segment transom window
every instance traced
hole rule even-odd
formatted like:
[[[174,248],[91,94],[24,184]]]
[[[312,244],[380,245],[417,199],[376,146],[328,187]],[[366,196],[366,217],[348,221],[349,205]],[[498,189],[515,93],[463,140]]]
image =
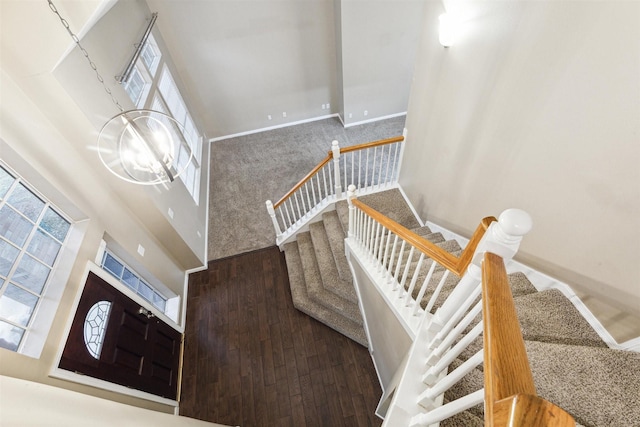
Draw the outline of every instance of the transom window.
[[[19,352],[25,339],[53,271],[72,224],[46,200],[40,196],[21,179],[0,165],[0,347]]]
[[[103,252],[101,267],[110,274],[164,313],[167,305],[167,298],[159,292],[152,286],[148,282],[143,279],[131,268],[107,249]]]

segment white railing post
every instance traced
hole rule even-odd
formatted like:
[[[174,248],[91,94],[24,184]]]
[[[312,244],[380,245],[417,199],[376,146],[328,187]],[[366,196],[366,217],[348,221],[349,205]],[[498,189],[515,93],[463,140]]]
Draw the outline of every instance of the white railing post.
[[[522,239],[531,229],[533,225],[531,216],[526,212],[522,210],[513,208],[503,211],[500,215],[497,222],[493,222],[489,227],[477,247],[473,258],[472,263],[480,267],[486,251],[500,256],[506,261],[510,260],[517,252]]]
[[[532,229],[532,219],[527,212],[517,209],[506,209],[499,217],[498,221],[491,223],[477,247],[472,262],[468,268],[466,273],[444,303],[435,314],[429,326],[430,331],[437,332],[447,320],[453,315],[475,286],[479,286],[482,278],[481,263],[485,252],[490,252],[500,256],[506,261],[511,260],[516,253],[523,236]]]
[[[355,197],[356,186],[352,184],[348,186],[347,197],[349,209],[348,237],[353,237],[355,233],[355,207],[352,202]]]
[[[271,200],[267,200],[266,203],[267,210],[272,220],[276,232],[276,236],[278,240],[282,235],[282,232],[280,228],[280,226],[276,218],[275,210]]]
[[[335,191],[336,200],[342,197],[341,175],[339,162],[340,156],[340,149],[338,141],[334,140],[331,148],[334,164]]]

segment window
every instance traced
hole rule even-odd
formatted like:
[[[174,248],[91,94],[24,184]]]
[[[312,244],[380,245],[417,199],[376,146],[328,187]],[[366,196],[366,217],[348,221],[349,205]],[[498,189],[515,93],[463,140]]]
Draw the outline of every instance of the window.
[[[0,347],[15,351],[20,351],[45,293],[72,224],[46,200],[40,196],[21,179],[0,165]]]
[[[197,202],[199,190],[201,149],[200,137],[187,110],[168,70],[164,68],[160,81],[159,90],[154,97],[151,109],[172,115],[182,126],[180,130],[185,140],[189,146],[181,146],[179,151],[174,158],[174,165],[177,170],[182,170],[186,162],[189,161],[189,151],[192,153],[191,161],[180,177],[187,188]]]
[[[121,282],[150,303],[164,313],[167,307],[167,298],[160,293],[155,289],[146,281],[140,277],[137,273],[121,260],[108,250],[105,250],[102,257],[101,267]]]
[[[188,153],[191,149],[192,155],[191,160],[186,169],[179,176],[196,203],[199,203],[200,179],[200,167],[202,152],[202,146],[201,137],[185,104],[173,77],[165,64],[161,66],[162,60],[161,51],[152,35],[150,35],[142,51],[128,82],[124,84],[124,88],[132,101],[138,108],[146,108],[164,113],[173,116],[181,126],[179,130],[186,142],[186,146],[181,146],[179,152],[175,153],[174,164],[177,170],[182,170],[189,157]],[[163,71],[158,73],[159,68]]]
[[[143,62],[150,74],[154,74],[157,68],[160,59],[160,55],[155,40],[152,35],[150,35],[145,46],[142,51],[141,58]]]
[[[141,103],[143,93],[148,83],[144,78],[141,73],[137,66],[133,70],[131,75],[128,81],[124,84],[124,88],[127,93],[134,104],[138,107]]]

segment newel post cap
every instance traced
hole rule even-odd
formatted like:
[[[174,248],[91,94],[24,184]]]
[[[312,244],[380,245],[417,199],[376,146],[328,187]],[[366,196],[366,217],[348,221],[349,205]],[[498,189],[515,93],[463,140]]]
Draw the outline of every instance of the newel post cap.
[[[525,235],[533,228],[533,222],[531,216],[526,211],[519,209],[512,208],[506,210],[501,213],[498,219],[498,222],[502,231],[509,236],[518,236],[520,237]]]
[[[350,207],[351,205],[352,207],[352,199],[355,198],[356,198],[356,186],[353,184],[352,184],[348,186],[347,191],[347,199]]]

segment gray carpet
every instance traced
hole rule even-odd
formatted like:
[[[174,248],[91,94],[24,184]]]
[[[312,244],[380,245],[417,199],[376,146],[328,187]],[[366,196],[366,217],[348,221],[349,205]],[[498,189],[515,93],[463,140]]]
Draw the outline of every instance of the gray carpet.
[[[211,148],[208,254],[209,261],[275,245],[275,233],[264,202],[269,199],[275,202],[303,177],[327,155],[333,140],[338,140],[343,147],[402,135],[405,117],[401,116],[345,129],[336,117],[294,126],[213,142]]]
[[[609,349],[575,307],[561,292],[551,289],[538,292],[523,273],[511,273],[509,277],[518,317],[537,390],[539,396],[556,404],[571,414],[580,425],[587,427],[640,426],[640,354]],[[348,317],[348,309],[341,300],[336,305],[336,286],[345,286],[349,283],[337,274],[338,256],[344,257],[343,249],[336,253],[327,240],[345,238],[347,216],[346,202],[338,202],[336,211],[323,217],[311,233],[303,233],[285,249],[295,307],[366,346],[362,326]],[[397,189],[359,198],[389,217],[397,218],[406,226],[413,226],[415,221]],[[484,387],[482,364],[464,377],[444,395],[445,401],[451,401]],[[442,422],[442,427],[483,426],[483,405],[480,404]],[[459,255],[460,248],[455,241],[445,241],[440,233],[431,233],[427,226],[413,229],[416,233],[434,241],[439,246]],[[458,357],[449,368],[450,372],[482,348],[483,337],[479,336]],[[453,290],[458,279],[450,276],[436,302],[436,306]],[[435,270],[423,301],[432,293],[443,271]],[[326,225],[328,218],[336,219],[343,224]],[[465,334],[481,319],[479,315],[465,330]],[[428,270],[429,260],[423,268]],[[417,268],[414,261],[411,268]],[[399,264],[405,265],[406,259]]]

